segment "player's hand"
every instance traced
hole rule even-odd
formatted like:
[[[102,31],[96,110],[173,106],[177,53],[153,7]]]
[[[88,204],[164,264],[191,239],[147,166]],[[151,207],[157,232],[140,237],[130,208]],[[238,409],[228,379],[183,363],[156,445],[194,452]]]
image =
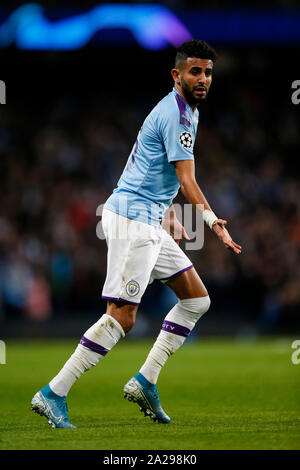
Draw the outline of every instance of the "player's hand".
[[[226,223],[227,225],[227,220],[219,219],[214,222],[212,229],[216,234],[220,240],[224,243],[225,247],[230,250],[236,254],[240,254],[242,250],[242,247],[234,242],[225,227]]]
[[[177,220],[176,226],[174,230],[175,231],[171,233],[171,235],[175,242],[179,245],[181,239],[183,238],[187,240],[190,240],[190,238],[186,232],[185,229],[179,221]]]
[[[161,225],[172,237],[177,244],[179,245],[181,239],[183,238],[187,240],[191,240],[190,239],[186,232],[184,227],[183,226],[179,221],[176,216],[175,217],[172,212],[172,214],[168,217],[164,218]]]

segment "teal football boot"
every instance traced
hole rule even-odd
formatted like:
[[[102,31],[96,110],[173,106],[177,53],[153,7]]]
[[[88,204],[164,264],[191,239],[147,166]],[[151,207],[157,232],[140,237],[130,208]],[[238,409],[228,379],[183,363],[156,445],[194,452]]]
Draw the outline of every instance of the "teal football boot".
[[[72,425],[69,420],[68,415],[68,411],[67,404],[65,400],[66,397],[62,397],[54,393],[51,389],[49,385],[47,385],[35,394],[31,402],[31,409],[36,413],[47,418],[48,418],[48,424],[55,428],[76,428],[76,426]]]
[[[136,402],[140,407],[140,411],[144,412],[144,416],[149,416],[151,420],[166,424],[171,421],[168,415],[164,411],[161,405],[158,394],[155,384],[150,383],[141,373],[139,373],[129,380],[124,387],[124,397],[129,401]]]

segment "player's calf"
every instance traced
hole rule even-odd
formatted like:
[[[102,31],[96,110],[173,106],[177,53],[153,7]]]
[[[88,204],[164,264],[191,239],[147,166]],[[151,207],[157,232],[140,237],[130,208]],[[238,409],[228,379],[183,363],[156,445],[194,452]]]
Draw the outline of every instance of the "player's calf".
[[[210,299],[208,295],[203,297],[180,300],[167,315],[163,323],[161,331],[144,364],[140,370],[141,374],[154,384],[156,383],[160,372],[168,357],[177,351],[182,345],[191,332],[197,322],[203,314],[207,312],[210,306]]]
[[[145,416],[149,415],[151,419],[164,423],[169,423],[170,419],[163,410],[161,406],[155,384],[156,384],[159,374],[168,357],[176,351],[183,343],[190,333],[201,316],[209,309],[210,303],[210,299],[208,295],[203,297],[180,300],[167,315],[163,323],[161,331],[144,364],[137,375],[128,381],[124,388],[124,397],[131,401],[137,402],[140,406],[140,410],[144,412]]]

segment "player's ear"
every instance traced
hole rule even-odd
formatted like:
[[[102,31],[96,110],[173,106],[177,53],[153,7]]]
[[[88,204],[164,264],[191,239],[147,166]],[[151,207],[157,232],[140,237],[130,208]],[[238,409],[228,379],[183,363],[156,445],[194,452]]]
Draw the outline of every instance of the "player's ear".
[[[171,71],[172,79],[173,77],[174,82],[180,85],[180,70],[177,68],[173,68]]]

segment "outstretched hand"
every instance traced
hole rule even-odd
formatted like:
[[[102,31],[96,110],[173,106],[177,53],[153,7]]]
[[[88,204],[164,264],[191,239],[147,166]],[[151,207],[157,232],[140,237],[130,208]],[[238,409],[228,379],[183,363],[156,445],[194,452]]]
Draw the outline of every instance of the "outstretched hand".
[[[236,254],[240,254],[242,250],[242,247],[234,242],[225,227],[226,223],[227,225],[227,220],[219,219],[214,222],[212,229],[216,234],[220,240],[224,243],[225,247],[230,250]]]

